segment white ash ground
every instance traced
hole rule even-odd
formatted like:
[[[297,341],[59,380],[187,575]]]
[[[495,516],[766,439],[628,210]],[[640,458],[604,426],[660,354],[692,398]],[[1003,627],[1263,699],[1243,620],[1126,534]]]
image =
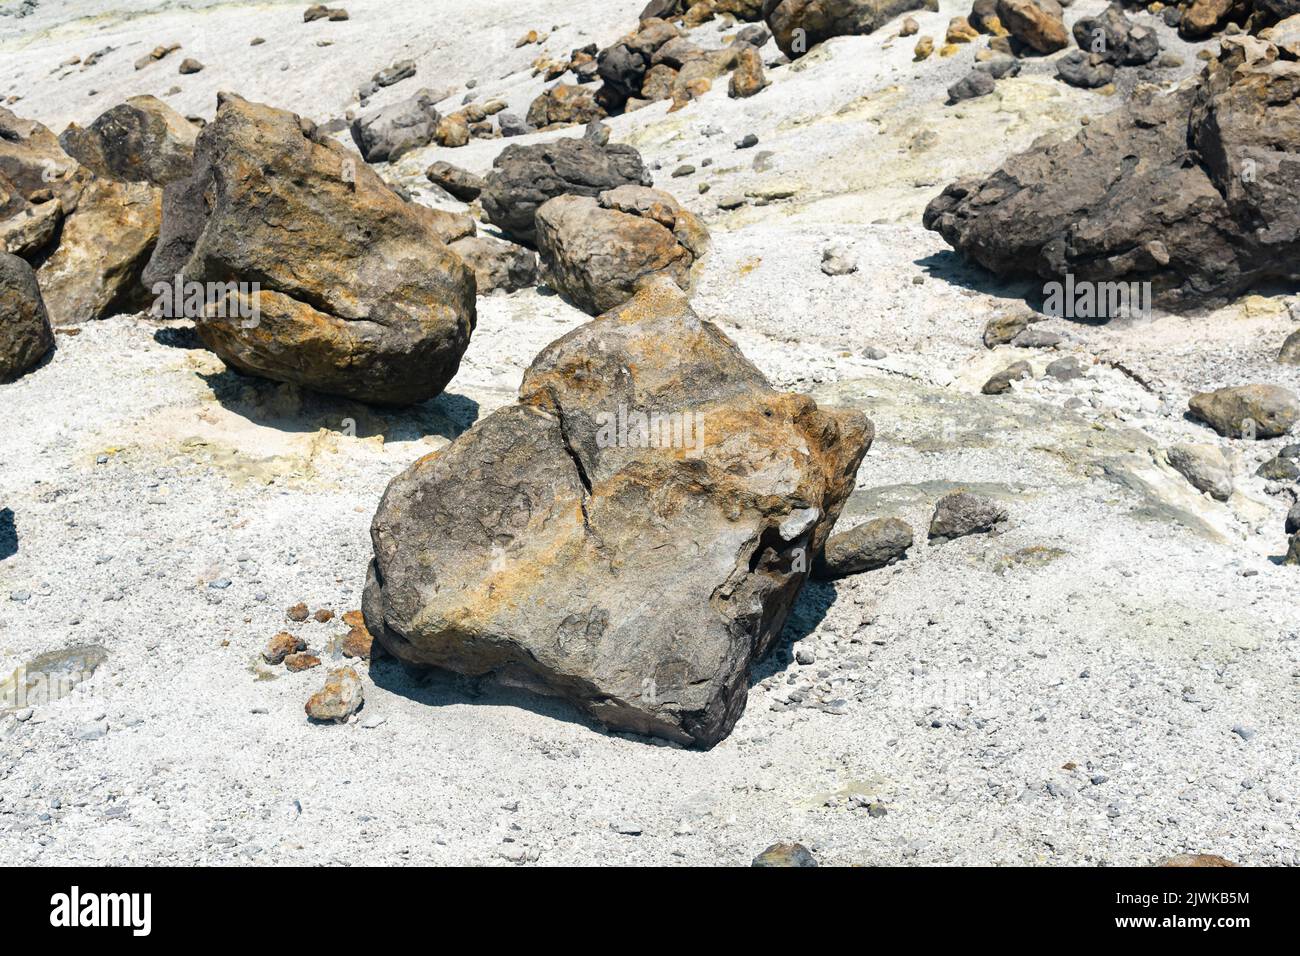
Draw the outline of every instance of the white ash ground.
[[[324,670],[290,674],[258,664],[261,647],[279,629],[301,634],[329,666],[342,624],[289,624],[283,612],[300,601],[341,612],[357,607],[370,549],[367,526],[388,479],[474,419],[511,399],[524,367],[545,343],[587,319],[556,297],[531,292],[480,300],[479,330],[448,394],[411,412],[380,412],[229,374],[177,324],[122,317],[83,326],[40,371],[0,390],[0,505],[15,511],[19,551],[0,561],[0,674],[39,653],[85,643],[105,647],[108,661],[68,698],[0,721],[0,853],[8,863],[744,863],[774,840],[801,840],[825,863],[1147,863],[1181,851],[1218,853],[1244,864],[1300,864],[1294,729],[1299,712],[1298,571],[1278,564],[1291,492],[1251,475],[1283,442],[1227,443],[1182,416],[1189,394],[1207,387],[1261,381],[1300,389],[1300,374],[1271,360],[1293,323],[1285,296],[1260,297],[1208,316],[1102,328],[1052,319],[1065,345],[1029,355],[1038,371],[1059,353],[1117,361],[1149,384],[1101,363],[1080,383],[1037,381],[996,399],[976,394],[984,379],[1026,351],[981,347],[983,322],[1025,294],[965,268],[918,220],[923,205],[956,175],[987,170],[1043,133],[1068,133],[1118,100],[1062,86],[1040,62],[987,98],[948,108],[942,90],[969,70],[974,48],[919,64],[888,27],[873,37],[838,39],[750,101],[728,100],[724,85],[674,115],[662,104],[611,122],[615,138],[639,145],[662,186],[707,215],[714,238],[695,300],[780,385],[870,406],[880,434],[843,521],[896,512],[923,534],[933,500],[954,484],[1002,496],[1013,516],[1006,534],[915,549],[898,567],[805,589],[781,653],[759,669],[746,713],[727,742],[702,753],[600,732],[562,704],[443,675],[422,684],[366,677],[366,704],[355,724],[308,726],[301,708]],[[55,127],[88,120],[127,95],[182,87],[175,108],[210,117],[221,88],[327,120],[343,115],[357,86],[391,61],[415,54],[421,72],[374,102],[476,77],[482,99],[503,94],[520,115],[544,84],[520,72],[540,50],[513,44],[526,30],[556,27],[546,50],[609,42],[630,27],[638,2],[349,2],[350,22],[301,24],[302,3],[167,5],[137,0],[95,17],[92,4],[43,0],[30,18],[0,18],[0,92],[24,94],[15,109]],[[1238,494],[1224,505],[1193,493],[1150,450],[1187,440],[1214,442],[1238,455]],[[502,142],[476,142],[461,150],[424,149],[387,172],[411,186],[435,157],[485,172]],[[170,60],[136,73],[133,60],[161,42],[179,42],[208,68],[181,78]],[[850,246],[862,265],[852,276],[823,276],[820,252],[833,242]],[[720,213],[719,197],[793,189],[793,199]],[[59,61],[117,46],[92,69],[51,75]],[[945,0],[940,13],[915,15],[936,40],[962,5]],[[1185,55],[1187,76],[1195,56],[1161,27],[1161,40]],[[751,151],[731,146],[748,131],[761,139]],[[1066,21],[1101,8],[1080,0]]]

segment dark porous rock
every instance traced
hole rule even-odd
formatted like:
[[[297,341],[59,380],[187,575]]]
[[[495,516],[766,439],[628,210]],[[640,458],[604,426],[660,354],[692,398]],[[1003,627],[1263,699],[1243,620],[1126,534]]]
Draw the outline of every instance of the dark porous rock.
[[[583,86],[564,84],[557,84],[534,99],[529,108],[527,115],[527,123],[536,129],[557,128],[575,125],[583,125],[606,116],[606,112],[591,89]]]
[[[869,34],[906,12],[923,9],[938,10],[937,0],[765,0],[762,13],[780,49],[787,57],[796,58],[808,52],[814,45],[835,37]]]
[[[1273,385],[1254,384],[1224,388],[1194,395],[1189,401],[1189,408],[1193,416],[1208,424],[1223,437],[1254,439],[1268,439],[1286,435],[1300,417],[1300,400],[1288,389]]]
[[[1291,536],[1288,543],[1288,550],[1284,560],[1284,564],[1290,566],[1300,566],[1300,533],[1296,533]]]
[[[85,129],[72,123],[59,137],[59,142],[67,153],[98,175],[124,182],[142,182],[161,187],[190,175],[198,129],[184,117],[153,96],[136,96],[102,114]]]
[[[760,24],[752,24],[741,29],[736,35],[734,42],[747,44],[759,48],[765,45],[771,38],[771,32]]]
[[[928,534],[932,544],[938,543],[973,534],[993,531],[1009,517],[1005,508],[990,499],[961,491],[946,494],[937,504],[929,528]]]
[[[568,195],[549,200],[536,214],[536,242],[541,258],[543,279],[549,286],[567,296],[576,305],[594,316],[626,303],[646,277],[661,275],[671,278],[681,289],[690,289],[694,264],[708,248],[708,233],[696,217],[679,205],[671,195],[643,186],[623,186],[600,194],[599,199]]]
[[[1033,278],[1095,289],[1098,300],[1120,291],[1163,309],[1185,311],[1214,308],[1255,287],[1300,281],[1300,191],[1294,188],[1300,144],[1300,62],[1279,60],[1275,46],[1243,34],[1222,38],[1222,57],[1211,61],[1198,81],[1166,93],[1140,84],[1126,104],[1094,120],[1068,142],[1042,143],[1009,159],[989,177],[964,179],[948,186],[926,209],[923,222],[969,258],[1003,278]],[[1189,148],[1199,159],[1189,163]]]
[[[222,94],[215,119],[199,134],[193,175],[165,212],[176,221],[164,254],[177,259],[188,244],[193,251],[182,268],[184,281],[221,285],[196,322],[202,341],[235,370],[378,404],[407,404],[438,395],[455,374],[475,324],[474,275],[443,241],[457,217],[405,201],[348,150],[328,138],[313,138],[314,127],[294,114]]]
[[[997,18],[1011,36],[1040,53],[1051,53],[1068,47],[1069,35],[1065,27],[1062,6],[1055,0],[997,0],[996,9]]]
[[[446,92],[425,88],[411,97],[356,118],[350,128],[352,139],[367,162],[393,161],[408,151],[420,148],[433,142],[441,117],[435,105],[447,96]]]
[[[524,135],[535,131],[526,121],[515,114],[507,111],[503,111],[497,115],[498,127],[503,137],[510,137]]]
[[[1082,17],[1073,24],[1072,33],[1081,51],[1100,55],[1106,62],[1121,66],[1133,66],[1148,63],[1160,53],[1159,40],[1154,30],[1136,25],[1126,16],[1120,4],[1113,3],[1098,17]]]
[[[536,253],[526,247],[490,237],[483,236],[462,238],[449,245],[475,273],[478,295],[487,295],[500,291],[508,293],[536,285],[538,278],[538,263]]]
[[[953,103],[989,95],[995,90],[995,79],[991,73],[976,69],[961,80],[947,88],[949,102]]]
[[[586,137],[533,145],[511,144],[498,154],[480,199],[487,218],[511,238],[530,245],[535,241],[535,213],[547,201],[561,195],[595,196],[621,185],[651,186],[652,179],[636,148],[625,145],[601,145]]]
[[[817,861],[809,851],[802,845],[798,843],[777,843],[769,847],[755,857],[751,863],[751,867],[818,867]]]
[[[1285,530],[1288,535],[1300,532],[1300,500],[1293,504],[1289,510],[1285,520]]]
[[[821,580],[829,580],[884,567],[903,559],[914,540],[913,528],[904,521],[891,517],[872,519],[849,530],[832,534],[822,552],[817,556],[813,569],[814,577]]]
[[[805,395],[777,392],[717,327],[694,316],[680,290],[663,278],[648,282],[624,309],[583,325],[544,348],[525,375],[518,404],[488,414],[443,450],[418,461],[389,484],[371,527],[374,550],[362,611],[378,646],[408,665],[441,668],[565,698],[608,727],[708,747],[725,738],[745,708],[751,666],[772,649],[807,575],[807,556],[823,547],[874,435],[870,422],[858,412],[818,406]]]
[[[663,19],[643,18],[637,30],[627,35],[598,53],[596,60],[598,74],[603,82],[600,97],[602,103],[609,112],[617,112],[623,109],[629,98],[642,96],[642,86],[656,52],[668,42],[683,35],[677,27]]]
[[[1102,87],[1113,81],[1116,67],[1100,54],[1074,50],[1059,59],[1056,64],[1058,76],[1069,85],[1084,89],[1094,89]]]
[[[431,165],[425,173],[430,182],[440,187],[453,197],[464,202],[471,202],[479,197],[486,186],[486,179],[445,161],[439,161]]]
[[[54,337],[35,274],[29,264],[17,256],[0,251],[0,383],[12,381],[36,366],[54,348]]]
[[[1018,361],[992,376],[982,387],[982,393],[988,395],[999,395],[1011,391],[1012,382],[1032,378],[1032,369],[1028,362]]]

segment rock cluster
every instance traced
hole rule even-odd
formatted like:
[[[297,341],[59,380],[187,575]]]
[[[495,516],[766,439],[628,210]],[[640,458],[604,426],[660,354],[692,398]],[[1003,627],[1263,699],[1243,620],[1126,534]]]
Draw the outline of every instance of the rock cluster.
[[[375,551],[362,607],[368,629],[390,654],[405,662],[484,676],[570,700],[609,727],[708,747],[726,736],[744,708],[750,666],[772,648],[807,572],[809,557],[823,546],[872,438],[871,424],[858,413],[818,407],[806,396],[777,393],[717,328],[696,318],[670,280],[650,281],[623,309],[594,320],[549,345],[528,368],[517,404],[493,412],[439,453],[421,459],[388,486],[371,529]]]
[[[956,181],[926,207],[924,223],[965,255],[996,274],[1089,284],[1097,295],[1148,291],[1155,306],[1182,311],[1217,306],[1258,285],[1300,280],[1300,195],[1294,189],[1294,157],[1300,153],[1300,63],[1280,58],[1276,47],[1253,36],[1224,37],[1222,56],[1210,62],[1199,80],[1166,94],[1141,86],[1124,106],[1092,122],[1070,141],[1037,145],[1008,160],[988,178]],[[1188,163],[1189,146],[1200,160]]]

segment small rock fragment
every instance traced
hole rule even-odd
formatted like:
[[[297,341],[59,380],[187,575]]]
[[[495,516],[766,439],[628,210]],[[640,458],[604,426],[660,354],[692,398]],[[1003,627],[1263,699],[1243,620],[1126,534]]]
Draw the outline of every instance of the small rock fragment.
[[[311,720],[321,722],[343,722],[360,708],[363,702],[363,691],[360,679],[354,668],[349,665],[331,671],[327,677],[323,688],[312,696],[305,705],[305,711]]]

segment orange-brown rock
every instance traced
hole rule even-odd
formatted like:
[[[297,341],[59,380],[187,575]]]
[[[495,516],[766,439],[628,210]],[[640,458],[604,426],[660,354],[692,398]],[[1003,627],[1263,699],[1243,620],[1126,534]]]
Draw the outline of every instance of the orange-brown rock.
[[[351,658],[370,659],[373,639],[365,624],[362,612],[358,610],[347,612],[343,617],[343,622],[349,626],[350,630],[341,643],[341,650],[345,657]]]
[[[1208,854],[1180,854],[1162,860],[1157,866],[1164,867],[1189,868],[1210,868],[1234,867],[1238,865],[1231,862],[1221,856]]]
[[[299,672],[319,666],[321,662],[320,658],[308,652],[298,652],[287,655],[284,659],[284,664],[287,670],[294,672]]]
[[[419,460],[388,486],[371,529],[375,551],[363,602],[365,621],[381,647],[407,664],[433,666],[562,696],[611,727],[711,747],[728,734],[745,706],[750,666],[772,648],[806,576],[811,556],[820,549],[855,482],[856,470],[872,439],[872,425],[858,412],[819,407],[805,395],[776,392],[717,327],[696,317],[670,279],[649,280],[630,303],[563,336],[541,352],[525,375],[518,403],[488,415],[440,452]]]
[[[753,46],[744,43],[739,50],[736,66],[729,81],[729,95],[733,98],[744,98],[752,96],[761,91],[767,84],[764,73],[761,53]]]
[[[527,113],[527,123],[539,129],[584,124],[605,116],[606,112],[598,102],[594,91],[588,87],[561,83],[555,85],[533,100]]]
[[[1055,0],[997,0],[996,14],[1003,27],[1014,37],[1041,53],[1051,53],[1065,48],[1069,43],[1070,33],[1065,29],[1062,6]]]
[[[305,622],[310,615],[309,609],[305,603],[300,603],[289,608],[286,613],[288,619],[295,622]]]
[[[326,623],[333,619],[335,615],[333,611],[329,609],[321,608],[316,611],[312,616],[315,621],[319,623]]]
[[[1225,21],[1234,4],[1234,0],[1194,0],[1184,12],[1178,27],[1180,35],[1188,39],[1198,39],[1208,36]]]
[[[363,690],[360,679],[354,668],[347,666],[333,670],[328,674],[322,689],[310,697],[305,706],[305,711],[311,720],[319,722],[344,722],[361,707],[363,700]]]
[[[263,659],[270,664],[278,664],[282,662],[290,655],[306,650],[307,645],[302,639],[286,632],[280,632],[269,641],[263,652]]]

